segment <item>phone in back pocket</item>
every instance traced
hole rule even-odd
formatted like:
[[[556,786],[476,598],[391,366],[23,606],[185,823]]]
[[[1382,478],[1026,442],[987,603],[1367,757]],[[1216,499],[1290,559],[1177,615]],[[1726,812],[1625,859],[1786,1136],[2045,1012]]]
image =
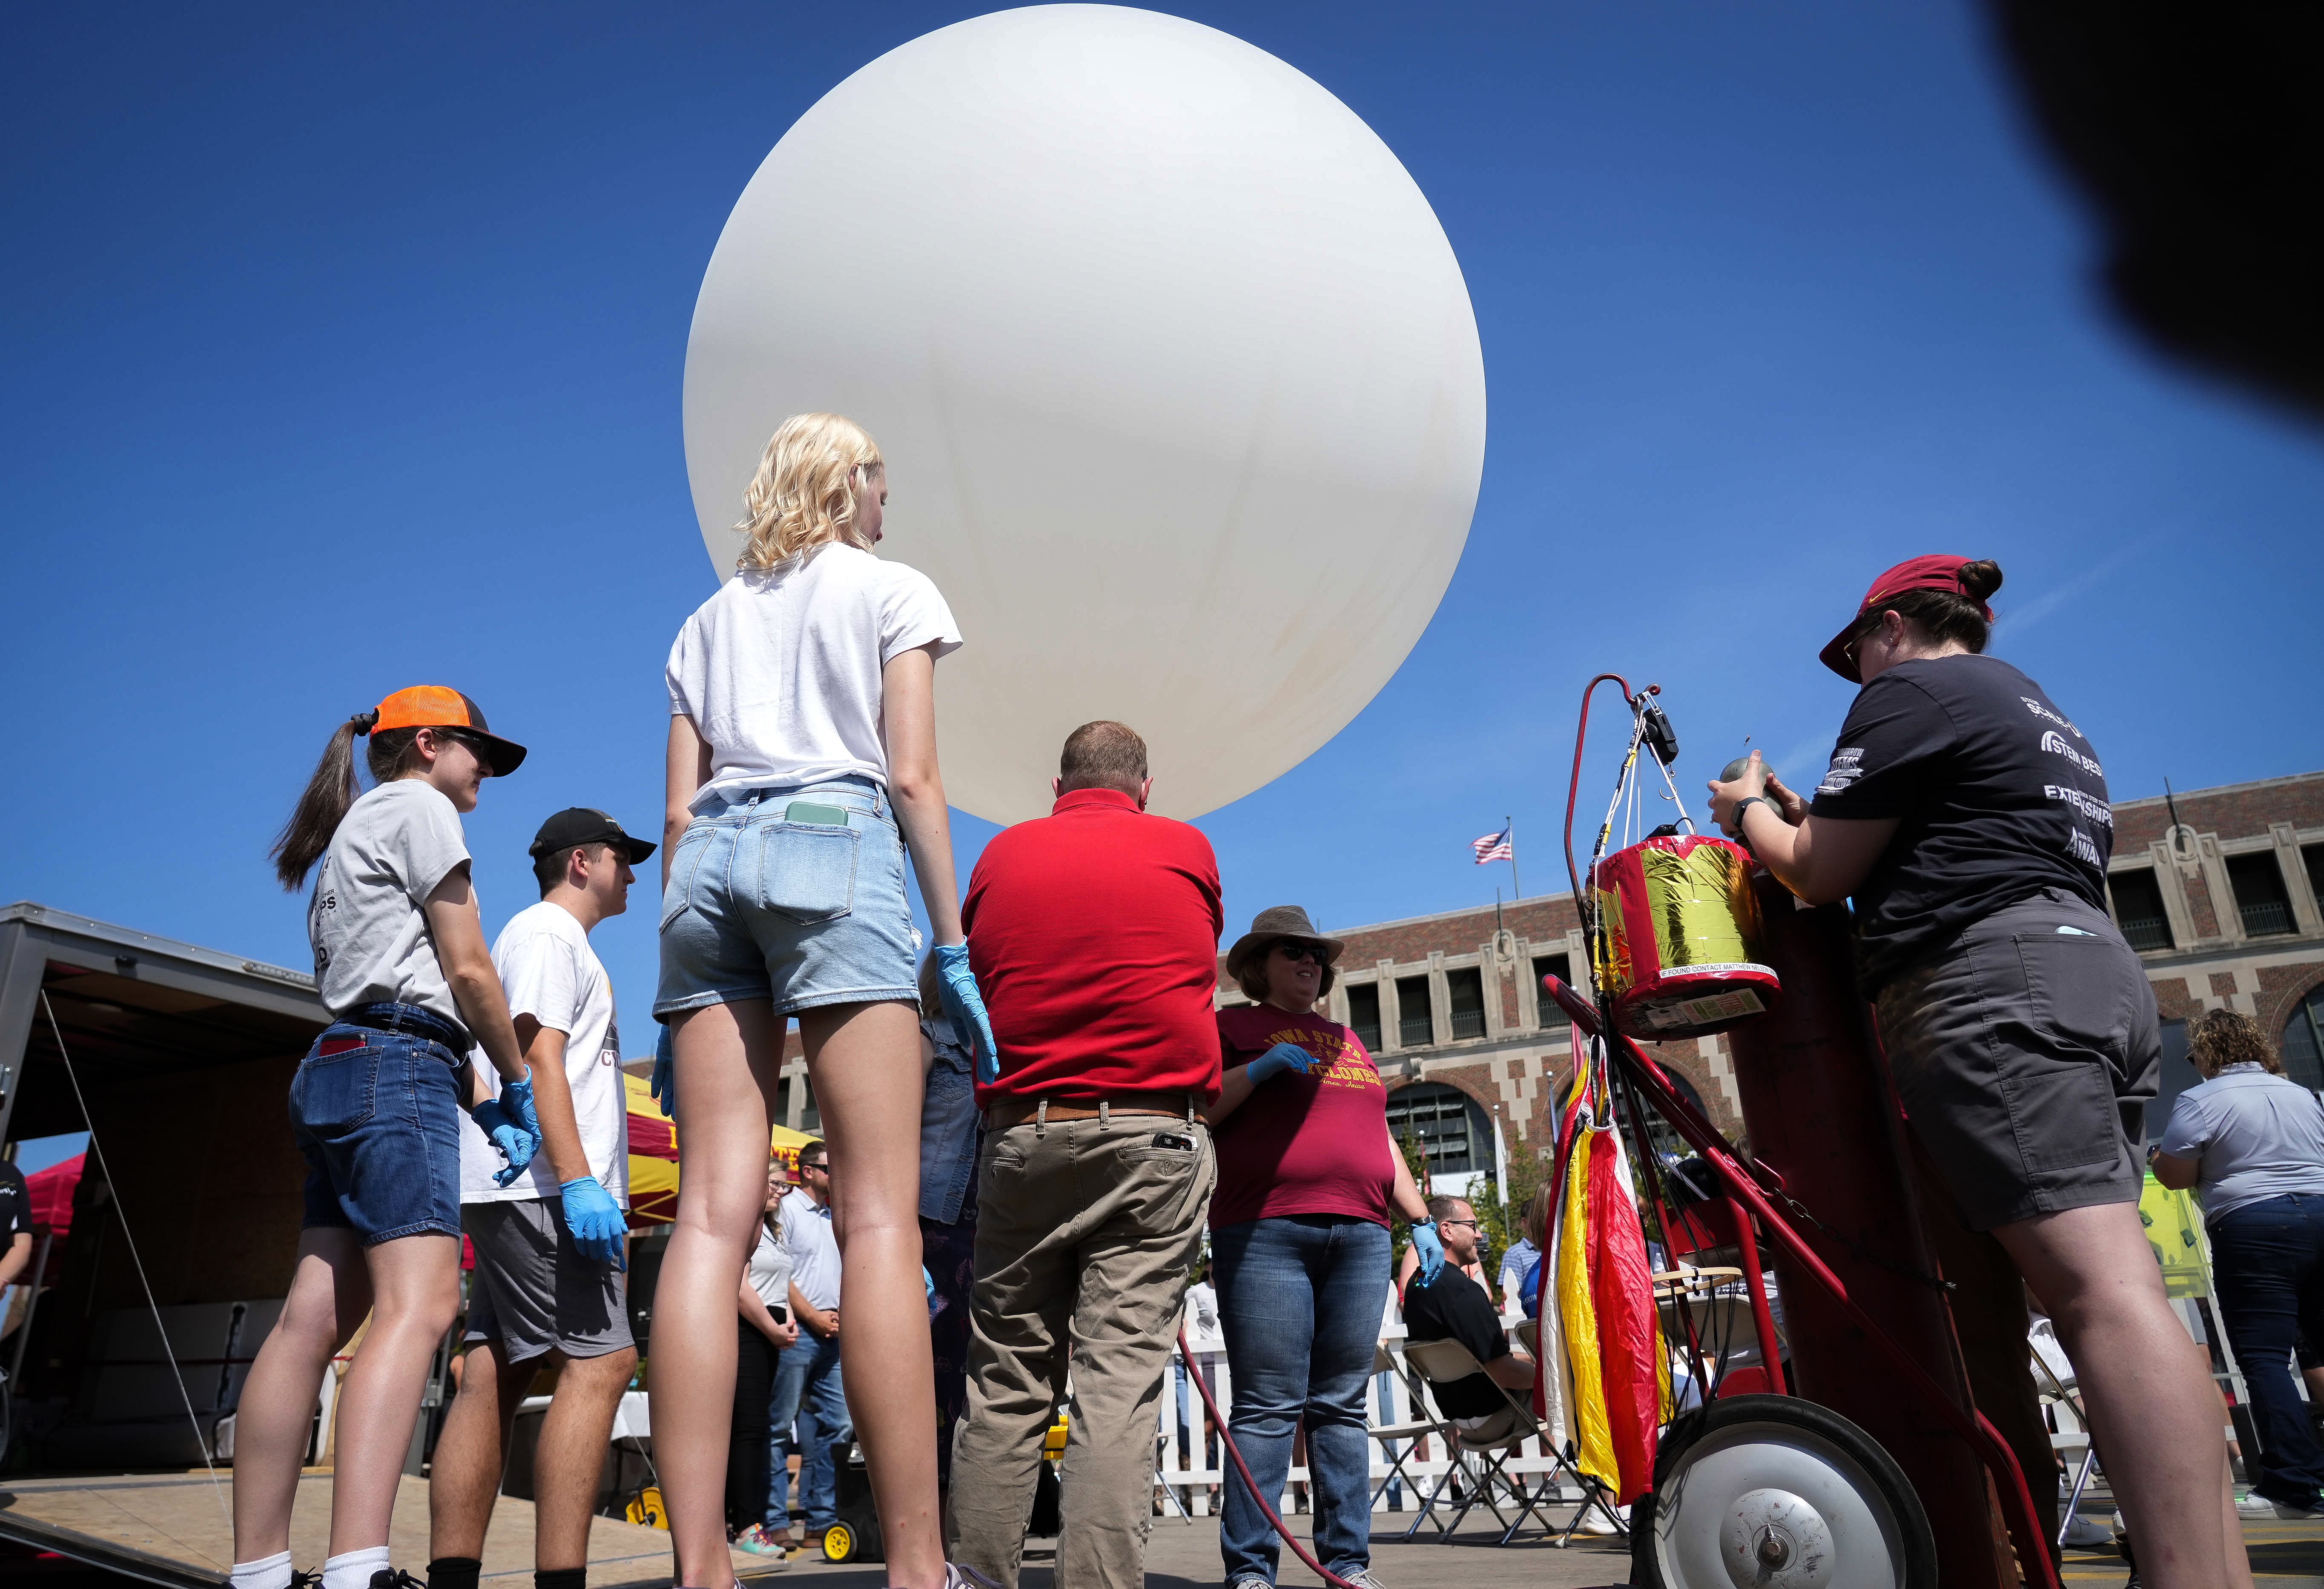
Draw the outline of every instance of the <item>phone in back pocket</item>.
[[[794,801],[785,808],[784,820],[790,823],[843,827],[849,826],[849,814],[846,809],[834,806],[806,801]]]

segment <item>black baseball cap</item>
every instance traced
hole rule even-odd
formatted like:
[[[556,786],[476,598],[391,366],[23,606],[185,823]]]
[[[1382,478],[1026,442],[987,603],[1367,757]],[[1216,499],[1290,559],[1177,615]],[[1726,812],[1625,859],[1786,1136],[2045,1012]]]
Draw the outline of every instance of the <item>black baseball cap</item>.
[[[536,858],[582,845],[604,844],[613,846],[624,861],[635,866],[655,853],[658,845],[629,836],[608,813],[595,808],[573,807],[554,814],[542,824],[527,853]]]

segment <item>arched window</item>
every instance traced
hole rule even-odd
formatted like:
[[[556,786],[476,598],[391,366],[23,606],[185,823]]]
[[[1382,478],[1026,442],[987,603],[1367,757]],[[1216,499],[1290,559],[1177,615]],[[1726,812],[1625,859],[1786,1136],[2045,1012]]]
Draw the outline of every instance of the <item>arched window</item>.
[[[1490,1122],[1481,1106],[1459,1089],[1440,1084],[1421,1083],[1398,1089],[1388,1095],[1386,1107],[1389,1132],[1400,1142],[1407,1137],[1417,1137],[1425,1152],[1431,1187],[1441,1184],[1457,1194],[1473,1174],[1496,1179]]]
[[[2310,991],[2291,1013],[2282,1034],[2282,1052],[2288,1077],[2314,1091],[2324,1092],[2324,984]]]

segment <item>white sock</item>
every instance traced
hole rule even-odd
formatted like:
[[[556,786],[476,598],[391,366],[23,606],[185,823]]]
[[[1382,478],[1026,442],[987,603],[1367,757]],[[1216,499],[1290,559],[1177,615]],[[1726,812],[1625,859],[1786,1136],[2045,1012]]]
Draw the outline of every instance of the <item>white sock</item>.
[[[254,1561],[235,1563],[231,1568],[230,1582],[233,1589],[289,1589],[292,1574],[290,1551],[285,1550],[274,1556]]]
[[[369,1589],[374,1574],[391,1568],[390,1547],[384,1545],[357,1550],[327,1558],[324,1565],[323,1589]]]

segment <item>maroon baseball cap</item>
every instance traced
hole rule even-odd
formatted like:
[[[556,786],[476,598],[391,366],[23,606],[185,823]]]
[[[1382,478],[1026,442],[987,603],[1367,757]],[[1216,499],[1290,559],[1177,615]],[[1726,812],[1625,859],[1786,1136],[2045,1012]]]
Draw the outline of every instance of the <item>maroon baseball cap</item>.
[[[1854,631],[1866,615],[1904,592],[1922,589],[1942,590],[1969,596],[1961,583],[1959,571],[1974,559],[1947,554],[1930,554],[1909,559],[1880,574],[1867,591],[1855,617],[1819,653],[1823,664],[1849,682],[1860,682],[1858,671],[1845,653]],[[1980,602],[1978,606],[1988,623],[1993,619],[1990,607]]]

